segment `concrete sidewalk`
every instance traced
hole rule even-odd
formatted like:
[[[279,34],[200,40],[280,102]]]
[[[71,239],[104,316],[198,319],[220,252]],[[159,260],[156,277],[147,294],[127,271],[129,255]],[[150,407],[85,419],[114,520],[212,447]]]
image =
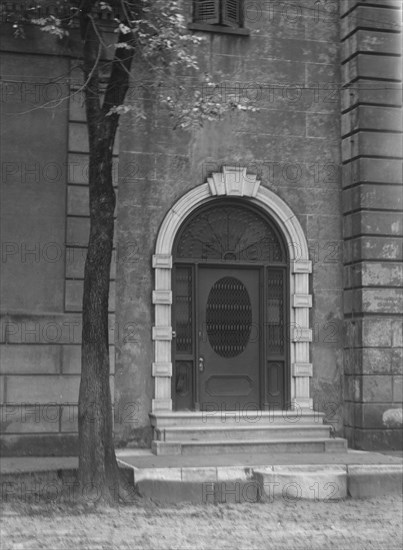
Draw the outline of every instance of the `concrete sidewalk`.
[[[116,454],[118,459],[129,466],[141,469],[150,468],[193,467],[226,466],[279,465],[300,464],[403,464],[403,455],[400,451],[388,453],[359,451],[350,449],[346,452],[316,453],[256,453],[252,454],[244,453],[185,455],[156,455],[147,449],[117,449]]]
[[[157,456],[147,451],[138,451],[127,449],[118,452],[118,459],[121,465],[133,469],[134,483],[139,493],[158,502],[170,503],[188,501],[195,503],[220,502],[234,501],[239,502],[250,502],[278,498],[295,499],[334,500],[348,497],[359,498],[377,496],[402,492],[403,466],[402,453],[379,453],[350,450],[342,453],[329,453],[245,454]]]
[[[237,466],[249,467],[256,464],[264,465],[311,464],[378,464],[403,464],[403,452],[399,451],[371,452],[349,450],[345,453],[317,453],[305,454],[293,453],[269,455],[261,454],[252,456],[245,453],[223,455],[177,456],[156,456],[148,449],[117,449],[116,454],[120,463],[137,469],[186,467]],[[69,470],[78,468],[78,457],[32,457],[0,457],[0,475],[47,471]]]
[[[132,480],[140,495],[161,503],[191,502],[195,503],[240,502],[255,502],[274,498],[328,500],[342,499],[347,497],[358,498],[379,496],[402,492],[403,460],[401,452],[368,452],[351,450],[341,453],[318,453],[256,454],[250,455],[246,453],[232,454],[188,456],[156,456],[147,449],[123,449],[116,452],[120,466],[132,472]],[[77,471],[78,461],[77,457],[5,457],[0,461],[0,471],[4,481],[28,475]]]

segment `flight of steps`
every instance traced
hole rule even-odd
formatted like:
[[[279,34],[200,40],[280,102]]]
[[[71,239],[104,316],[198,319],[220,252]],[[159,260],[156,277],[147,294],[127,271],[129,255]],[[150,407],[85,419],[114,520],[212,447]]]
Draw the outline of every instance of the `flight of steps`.
[[[238,453],[258,453],[271,452],[275,453],[292,452],[298,453],[329,452],[344,452],[348,447],[345,439],[332,437],[331,426],[323,423],[324,416],[321,412],[306,411],[228,411],[213,414],[204,412],[159,412],[150,415],[154,433],[152,451],[158,455],[188,455]]]

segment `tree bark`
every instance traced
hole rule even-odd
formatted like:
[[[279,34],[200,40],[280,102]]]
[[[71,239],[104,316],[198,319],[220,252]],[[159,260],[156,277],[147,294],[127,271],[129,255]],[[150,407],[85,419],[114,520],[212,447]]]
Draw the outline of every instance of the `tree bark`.
[[[78,428],[79,432],[79,480],[82,499],[93,501],[116,502],[122,495],[113,440],[113,417],[110,382],[108,312],[110,267],[113,247],[115,198],[112,176],[113,147],[119,119],[117,114],[108,115],[111,107],[123,103],[129,84],[129,74],[134,50],[116,49],[102,107],[100,100],[99,63],[101,47],[100,36],[91,13],[95,0],[82,0],[80,8],[80,24],[83,47],[83,59],[85,86],[84,90],[89,141],[89,183],[90,233],[84,275],[82,342],[82,364],[79,400]],[[133,37],[126,35],[119,35],[119,41],[127,42]]]

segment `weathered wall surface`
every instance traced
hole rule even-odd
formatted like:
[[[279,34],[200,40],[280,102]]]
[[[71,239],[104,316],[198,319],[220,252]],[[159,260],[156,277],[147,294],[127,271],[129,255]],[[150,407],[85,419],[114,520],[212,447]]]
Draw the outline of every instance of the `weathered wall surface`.
[[[341,3],[342,22],[341,26],[343,83],[348,85],[342,97],[343,181],[345,292],[344,308],[347,334],[345,353],[345,431],[351,446],[364,449],[402,448],[402,344],[403,295],[402,290],[402,173],[402,3],[398,1],[360,2],[349,0]]]
[[[239,98],[249,97],[260,110],[256,113],[233,113],[221,121],[190,131],[174,130],[165,110],[153,100],[151,90],[142,95],[136,87],[129,92],[129,102],[141,95],[148,118],[139,124],[129,115],[122,118],[120,142],[118,219],[116,241],[117,268],[111,270],[110,343],[116,342],[115,425],[118,443],[148,446],[151,435],[148,415],[154,390],[151,294],[154,278],[151,262],[158,230],[167,211],[186,191],[205,182],[208,175],[226,165],[244,165],[292,208],[307,235],[313,264],[312,285],[313,302],[311,359],[314,371],[311,394],[315,404],[340,431],[343,423],[351,445],[361,448],[398,447],[401,434],[402,367],[401,236],[401,42],[398,0],[323,2],[300,0],[291,4],[276,2],[247,2],[246,23],[250,37],[205,32],[206,41],[199,49],[200,65],[209,69],[219,84],[218,98],[235,91]],[[33,28],[27,29],[27,41],[15,41],[3,25],[2,150],[1,363],[0,380],[2,451],[7,454],[66,454],[75,453],[80,359],[82,281],[88,231],[88,150],[81,94],[71,96],[81,79],[75,72],[72,80],[64,79],[78,53],[70,41],[61,42]],[[186,86],[201,86],[198,75],[180,78]],[[55,105],[49,101],[71,95],[69,99]],[[111,344],[111,366],[113,375],[115,351]],[[341,78],[348,88],[340,95]],[[115,294],[117,318],[114,322]]]
[[[234,90],[241,96],[251,98],[260,110],[256,113],[233,113],[221,121],[190,131],[172,130],[172,124],[160,105],[153,101],[151,91],[142,98],[147,118],[142,124],[129,116],[122,121],[120,138],[118,236],[120,246],[126,245],[133,254],[118,255],[117,280],[117,318],[119,326],[133,325],[132,337],[118,345],[116,368],[116,398],[121,410],[130,404],[137,410],[134,420],[120,423],[120,435],[124,440],[147,441],[150,437],[148,416],[153,395],[151,368],[153,358],[151,293],[153,285],[152,257],[158,230],[167,211],[188,190],[205,182],[207,176],[227,165],[241,165],[260,178],[263,185],[277,193],[294,211],[306,233],[313,263],[312,290],[314,298],[311,323],[313,329],[312,358],[314,373],[311,392],[317,408],[325,412],[339,430],[342,426],[342,381],[343,377],[342,334],[343,313],[341,184],[340,180],[339,17],[327,4],[319,12],[313,1],[300,1],[285,9],[277,4],[255,2],[247,7],[245,26],[251,30],[250,37],[216,33],[199,33],[207,39],[199,49],[200,65],[208,69],[220,84],[217,94],[222,96]],[[201,86],[197,79],[181,78],[185,86]]]
[[[82,94],[77,92],[81,79],[80,72],[74,69],[79,53],[75,39],[61,41],[33,27],[26,27],[26,40],[14,39],[10,25],[2,25],[2,108],[1,267],[2,271],[1,284],[0,402],[2,452],[9,455],[18,454],[46,455],[75,453],[77,436],[77,407],[81,362],[81,308],[84,266],[89,227],[88,196],[88,147]],[[111,275],[111,332],[110,343],[114,343],[114,266]],[[114,346],[110,345],[111,369],[113,375],[114,363]]]

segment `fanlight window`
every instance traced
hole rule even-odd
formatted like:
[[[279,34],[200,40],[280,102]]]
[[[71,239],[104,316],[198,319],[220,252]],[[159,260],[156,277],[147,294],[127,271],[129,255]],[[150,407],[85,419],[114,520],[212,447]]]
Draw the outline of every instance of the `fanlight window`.
[[[276,230],[271,226],[267,220],[253,210],[235,205],[218,205],[204,210],[191,219],[186,225],[179,238],[176,249],[176,258],[185,259],[239,261],[262,263],[281,263],[286,261],[285,252]]]

